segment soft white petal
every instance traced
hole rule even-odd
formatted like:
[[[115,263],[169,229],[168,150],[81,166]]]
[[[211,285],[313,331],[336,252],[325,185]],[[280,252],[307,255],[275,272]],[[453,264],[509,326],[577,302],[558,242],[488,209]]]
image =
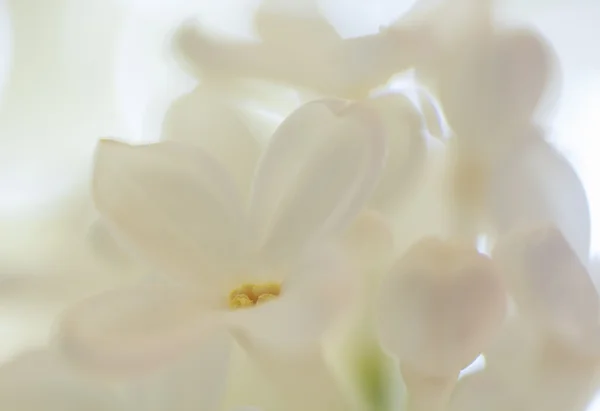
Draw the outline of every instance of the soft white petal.
[[[587,346],[597,344],[600,306],[598,294],[585,267],[558,229],[550,225],[520,227],[502,238],[493,250],[493,257],[506,279],[513,297],[518,305],[520,312],[537,328],[568,343]]]
[[[253,174],[259,157],[261,148],[259,142],[251,133],[243,118],[242,113],[235,107],[233,102],[222,97],[227,91],[207,86],[200,86],[193,91],[177,99],[167,111],[163,125],[162,137],[166,140],[181,141],[194,144],[201,148],[218,160],[231,174],[238,186],[240,192],[245,194],[249,192]]]
[[[147,371],[179,358],[186,352],[199,345],[213,332],[215,325],[210,310],[219,307],[218,296],[207,293],[193,293],[186,289],[167,286],[159,281],[152,282],[148,281],[134,286],[114,289],[83,300],[71,307],[64,314],[56,338],[56,344],[69,359],[80,366],[104,374],[126,374]],[[226,294],[222,302],[226,302]]]
[[[423,375],[445,377],[455,375],[474,360],[487,345],[499,329],[505,314],[506,297],[504,287],[490,260],[467,245],[426,238],[412,246],[382,282],[377,309],[379,331],[384,347],[399,358],[401,362]]]
[[[320,12],[316,0],[308,0],[288,2],[284,2],[277,0],[263,0],[254,17],[254,24],[259,35],[264,42],[278,44],[285,47],[302,48],[308,48],[325,41],[335,41],[340,39],[335,29]]]
[[[125,382],[122,390],[124,395],[129,401],[129,406],[146,411],[217,411],[222,409],[223,398],[227,387],[229,360],[231,349],[231,336],[225,332],[219,332],[210,336],[186,355],[169,365],[135,380]]]
[[[273,137],[260,163],[253,190],[250,214],[250,220],[257,244],[262,245],[265,255],[276,260],[296,257],[312,240],[342,231],[361,209],[372,193],[384,163],[386,151],[385,139],[378,116],[373,111],[358,104],[348,106],[343,100],[323,100],[306,104],[290,115],[280,126]]]
[[[312,410],[317,411],[344,411],[357,409],[358,405],[354,402],[355,398],[346,392],[332,371],[332,367],[325,357],[319,345],[314,345],[307,350],[291,355],[251,345],[245,345],[244,347],[250,360],[250,364],[257,369],[259,375],[265,379],[275,399],[270,398],[263,404],[274,404],[273,409],[284,409],[292,411]]]
[[[8,411],[126,411],[133,410],[125,407],[118,397],[99,381],[87,378],[83,374],[79,374],[65,363],[54,353],[50,351],[33,351],[22,355],[0,367],[0,409]]]
[[[359,99],[367,97],[370,90],[385,83],[393,75],[410,67],[418,56],[425,54],[424,47],[430,45],[429,39],[412,29],[383,30],[379,33],[355,38],[341,39],[330,30],[327,23],[318,17],[279,17],[275,19],[266,12],[258,15],[262,22],[259,28],[269,40],[258,44],[229,42],[214,40],[200,30],[188,25],[181,29],[176,41],[176,46],[195,73],[228,82],[233,78],[260,78],[288,84],[297,87],[316,91],[322,95]],[[286,29],[278,35],[284,39],[273,40],[275,29],[282,26]]]
[[[236,310],[227,317],[236,336],[255,345],[267,347],[274,352],[288,353],[301,351],[306,347],[317,342],[343,312],[352,306],[355,300],[358,282],[357,274],[342,254],[327,250],[318,255],[314,255],[302,262],[290,276],[283,282],[281,294],[277,299],[249,308]]]
[[[528,123],[534,114],[550,80],[552,67],[547,44],[535,33],[528,30],[512,30],[498,33],[488,38],[476,38],[456,52],[444,68],[440,80],[439,97],[449,123],[458,136],[481,148],[490,150],[489,146],[495,147],[507,138],[506,134],[519,129]]]
[[[357,268],[365,275],[372,277],[373,272],[378,272],[388,266],[394,256],[394,236],[389,222],[384,219],[380,214],[372,211],[363,211],[353,222],[342,238],[342,243],[348,257]]]
[[[513,153],[496,166],[491,178],[488,198],[491,222],[500,235],[521,223],[549,222],[557,226],[583,261],[587,260],[590,248],[590,212],[585,190],[577,174],[567,160],[563,157],[545,141],[534,135],[515,149]]]
[[[489,35],[492,29],[493,0],[420,0],[415,2],[412,8],[391,25],[390,30],[413,32],[412,36],[420,41],[415,43],[423,49],[420,54],[416,54],[417,60],[412,62],[417,67],[417,75],[424,84],[436,90],[439,85],[440,75],[446,71],[454,58],[460,53],[472,46],[472,42],[480,40]]]
[[[133,263],[132,256],[127,249],[127,245],[122,244],[119,240],[118,235],[113,234],[107,224],[101,217],[90,226],[86,240],[94,256],[110,266],[120,268],[124,268],[131,267]]]
[[[401,94],[388,94],[369,99],[366,104],[376,110],[380,117],[387,140],[388,152],[386,163],[376,189],[368,205],[369,207],[386,212],[390,214],[396,210],[398,205],[411,191],[420,180],[422,168],[425,164],[427,147],[422,130],[423,121],[419,113],[409,99]]]
[[[450,211],[447,199],[447,174],[449,158],[446,147],[439,141],[431,140],[428,145],[425,170],[422,181],[416,186],[414,192],[409,197],[406,202],[399,207],[397,212],[392,220],[396,255],[401,255],[417,241],[425,237],[443,237],[447,235],[450,229]]]
[[[240,225],[242,215],[240,198],[230,177],[213,158],[195,146],[170,142],[139,146],[132,146],[114,141],[104,140],[99,143],[97,150],[93,186],[94,199],[100,212],[113,229],[124,237],[148,261],[152,262],[166,274],[192,281],[199,280],[210,283],[218,282],[227,261],[234,260],[237,255]]]
[[[531,410],[540,409],[558,411],[583,409],[595,389],[594,378],[598,363],[592,358],[575,351],[568,347],[537,333],[530,324],[520,319],[514,319],[508,324],[501,337],[486,354],[486,368],[481,372],[467,377],[460,381],[454,394],[454,403],[450,410],[461,410],[461,406],[478,407],[465,409],[496,409],[496,405],[504,406],[498,410],[515,409]]]

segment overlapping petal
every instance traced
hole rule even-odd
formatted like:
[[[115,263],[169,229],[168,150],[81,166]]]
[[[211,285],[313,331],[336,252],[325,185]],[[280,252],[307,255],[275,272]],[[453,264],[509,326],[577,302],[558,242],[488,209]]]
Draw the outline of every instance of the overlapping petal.
[[[159,281],[147,281],[138,285],[111,290],[86,299],[71,307],[63,316],[57,338],[58,346],[71,360],[97,372],[108,374],[133,374],[150,371],[170,362],[179,360],[183,353],[201,345],[216,329],[213,310],[219,307],[218,295],[212,294],[206,290],[202,293],[179,287],[169,286]]]
[[[258,246],[262,246],[264,255],[275,260],[295,258],[304,251],[310,242],[345,229],[370,197],[383,167],[386,153],[385,137],[376,113],[361,105],[348,105],[344,100],[323,100],[306,104],[290,115],[280,126],[273,137],[260,163],[253,189],[250,213],[250,225]]]
[[[374,109],[380,117],[388,146],[388,153],[386,163],[376,188],[369,202],[368,207],[388,213],[392,213],[398,208],[399,204],[419,181],[422,169],[425,165],[427,152],[426,142],[422,131],[423,127],[423,122],[415,107],[407,97],[401,94],[386,94],[365,101],[365,105]]]
[[[456,134],[487,154],[496,150],[499,144],[505,143],[511,136],[520,137],[513,133],[525,127],[533,116],[550,81],[553,67],[548,46],[537,34],[529,30],[515,30],[504,32],[500,31],[487,39],[474,39],[471,44],[456,51],[440,75],[439,97],[449,122]]]
[[[250,189],[252,178],[261,150],[259,142],[252,134],[244,120],[242,114],[224,94],[223,90],[200,86],[193,91],[177,99],[168,110],[164,119],[162,136],[165,140],[174,141],[181,141],[196,145],[212,156],[230,172],[240,191],[246,196]]]
[[[532,325],[544,333],[563,342],[585,350],[597,344],[600,324],[599,313],[599,296],[585,267],[559,230],[551,225],[527,226],[517,229],[500,239],[493,252],[494,260],[499,266],[509,285],[511,293],[519,307],[519,311],[530,321]]]
[[[567,160],[563,157],[548,143],[534,134],[496,166],[491,177],[488,198],[489,218],[500,236],[520,224],[550,223],[555,225],[563,234],[582,261],[587,261],[590,248],[590,212],[585,190],[577,174]]]
[[[93,186],[94,198],[99,211],[115,231],[124,237],[138,253],[152,262],[166,274],[189,281],[204,281],[207,285],[224,280],[221,269],[229,267],[228,262],[238,255],[242,214],[239,194],[229,175],[216,161],[199,148],[189,145],[167,142],[141,146],[132,146],[114,141],[106,140],[100,142],[97,150]]]
[[[232,342],[229,334],[222,330],[205,337],[201,344],[195,345],[188,354],[165,367],[133,380],[125,381],[122,386],[122,395],[126,398],[128,406],[146,411],[195,411],[199,410],[216,411],[221,410],[228,382],[231,346]]]
[[[494,336],[504,319],[506,299],[504,287],[490,259],[465,244],[441,241],[436,239],[424,239],[411,247],[382,282],[378,307],[378,319],[379,331],[384,347],[399,358],[401,362],[418,374],[434,377],[446,377],[455,375],[475,359]]]

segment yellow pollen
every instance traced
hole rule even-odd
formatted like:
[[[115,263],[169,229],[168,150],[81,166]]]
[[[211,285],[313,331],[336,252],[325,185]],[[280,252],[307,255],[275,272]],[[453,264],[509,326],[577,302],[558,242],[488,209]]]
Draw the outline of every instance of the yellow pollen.
[[[229,306],[233,309],[244,308],[249,307],[269,301],[278,297],[281,291],[281,286],[277,283],[262,283],[260,284],[244,284],[231,292],[229,296]]]

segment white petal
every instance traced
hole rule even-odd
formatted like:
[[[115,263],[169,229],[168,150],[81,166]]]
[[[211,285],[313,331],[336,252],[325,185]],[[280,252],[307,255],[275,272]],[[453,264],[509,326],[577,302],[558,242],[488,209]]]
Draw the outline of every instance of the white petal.
[[[306,347],[319,341],[325,331],[329,329],[341,313],[352,306],[357,291],[358,279],[357,275],[342,255],[332,251],[323,252],[304,261],[290,277],[283,282],[281,294],[278,298],[251,308],[236,310],[229,315],[228,319],[238,337],[255,345],[266,347],[273,351],[286,353],[302,351]]]
[[[428,144],[425,171],[422,181],[418,184],[406,203],[401,205],[392,220],[396,255],[401,255],[416,242],[426,237],[443,237],[448,234],[450,227],[449,215],[450,211],[447,199],[447,182],[448,160],[447,149],[441,142],[433,140]]]
[[[455,375],[474,360],[487,345],[499,329],[504,317],[506,300],[504,288],[489,259],[468,246],[427,238],[414,245],[398,262],[381,284],[380,299],[378,305],[379,331],[384,347],[399,358],[400,362],[410,366],[416,371],[424,375],[445,377]]]
[[[104,220],[99,218],[90,226],[87,237],[88,243],[92,251],[93,255],[112,266],[121,268],[130,266],[134,263],[126,245],[121,244],[117,235],[112,234],[110,229]]]
[[[264,42],[274,43],[289,47],[310,47],[325,41],[339,40],[340,38],[335,29],[319,11],[319,7],[316,1],[312,0],[289,2],[283,2],[276,0],[263,0],[254,17],[254,23],[258,33]]]
[[[366,101],[366,105],[376,110],[382,120],[384,130],[388,145],[388,154],[384,169],[373,196],[369,202],[368,206],[377,210],[392,213],[411,190],[418,183],[426,157],[426,144],[422,131],[423,120],[414,106],[408,98],[401,94],[387,94]]]
[[[147,371],[178,358],[186,351],[200,344],[213,331],[215,324],[210,310],[219,306],[215,295],[192,293],[181,288],[170,287],[158,282],[154,283],[146,282],[136,286],[119,288],[83,300],[66,311],[61,321],[56,343],[68,358],[78,365],[105,374],[126,374]]]
[[[533,226],[516,230],[500,239],[493,252],[493,257],[509,284],[511,293],[523,315],[528,318],[532,325],[569,343],[582,344],[589,338],[594,338],[594,344],[599,324],[599,306],[598,295],[585,267],[558,229],[551,226]]]
[[[188,25],[181,30],[176,40],[176,46],[197,75],[205,74],[211,78],[229,79],[240,77],[266,79],[316,91],[323,95],[359,99],[367,97],[370,90],[385,83],[393,75],[410,67],[416,57],[424,53],[423,48],[430,43],[414,30],[385,30],[380,33],[356,38],[341,39],[320,17],[274,17],[267,12],[258,15],[263,33],[269,40],[259,44],[226,42],[213,40],[205,33]],[[285,26],[285,31],[278,33],[279,39],[274,40],[274,33],[280,26]]]
[[[219,332],[209,337],[189,353],[170,365],[150,374],[124,384],[123,392],[129,400],[129,406],[146,411],[196,411],[200,410],[215,411],[222,409],[223,399],[227,385],[228,370],[231,347],[231,336],[225,332]]]
[[[487,404],[492,410],[521,409],[525,410],[536,409],[559,411],[583,409],[595,389],[593,382],[597,367],[595,360],[556,342],[532,330],[531,325],[518,319],[511,323],[494,348],[486,353],[486,367],[483,372],[469,376],[460,381],[454,395],[455,403],[451,410],[461,410],[468,406],[467,410],[488,409]],[[495,408],[496,404],[504,407]]]
[[[218,274],[224,263],[235,258],[238,246],[241,215],[241,200],[228,174],[209,156],[195,146],[176,143],[162,143],[140,146],[131,146],[114,141],[104,140],[99,143],[96,158],[93,188],[96,205],[103,216],[141,255],[157,265],[165,274],[188,280],[200,280],[213,283],[223,280]]]
[[[355,399],[344,390],[332,370],[319,345],[313,345],[307,350],[290,355],[260,347],[244,345],[246,352],[250,358],[250,362],[266,380],[272,391],[273,395],[277,397],[277,401],[269,400],[269,406],[273,403],[279,405],[272,409],[284,409],[292,411],[312,410],[319,411],[345,411],[358,408],[358,404],[354,403]]]
[[[224,91],[202,86],[176,100],[169,109],[164,120],[162,136],[165,140],[180,141],[194,144],[201,148],[218,160],[232,175],[241,193],[249,193],[252,178],[260,153],[260,145],[243,120],[242,114],[234,107],[233,102],[222,97]]]
[[[386,147],[380,121],[372,111],[360,105],[347,105],[343,100],[323,100],[304,105],[288,117],[277,130],[260,164],[253,189],[251,208],[251,222],[259,244],[264,244],[264,254],[277,260],[294,257],[304,250],[311,240],[339,232],[345,228],[361,209],[372,193],[384,163]]]
[[[502,143],[504,135],[520,128],[529,122],[533,115],[551,78],[551,60],[546,43],[536,34],[527,30],[513,30],[499,33],[487,39],[473,39],[470,44],[465,45],[452,56],[452,60],[444,68],[440,82],[439,98],[451,127],[461,139],[469,139],[469,143],[478,145],[484,150],[486,145]]]
[[[124,411],[132,409],[125,408],[123,403],[119,401],[118,397],[99,381],[87,379],[59,359],[55,353],[48,351],[34,351],[22,355],[0,367],[0,409],[9,411]]]
[[[517,147],[514,152],[495,168],[490,184],[489,203],[491,221],[500,236],[520,223],[548,222],[556,225],[561,230],[582,261],[587,260],[590,248],[590,211],[585,191],[579,178],[569,163],[546,142],[536,136],[532,136],[527,143]]]
[[[388,266],[394,256],[394,236],[389,223],[382,216],[375,212],[369,211],[363,211],[353,222],[348,231],[344,234],[343,241],[343,245],[346,253],[356,267],[364,274],[372,278],[373,271],[377,272]]]

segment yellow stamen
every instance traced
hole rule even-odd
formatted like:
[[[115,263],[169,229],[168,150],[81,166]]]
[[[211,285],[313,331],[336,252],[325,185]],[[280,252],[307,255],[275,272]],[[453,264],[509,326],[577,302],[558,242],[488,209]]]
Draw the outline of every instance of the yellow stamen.
[[[234,309],[241,308],[249,307],[254,305],[254,303],[247,295],[241,294],[239,294],[234,296],[234,297],[230,299],[230,307]]]
[[[256,304],[261,304],[272,300],[278,297],[274,294],[261,294],[257,299]]]
[[[229,304],[230,308],[234,309],[250,307],[260,303],[263,303],[271,300],[279,296],[281,289],[281,285],[277,283],[271,282],[270,283],[250,284],[244,284],[232,291],[229,296]]]

